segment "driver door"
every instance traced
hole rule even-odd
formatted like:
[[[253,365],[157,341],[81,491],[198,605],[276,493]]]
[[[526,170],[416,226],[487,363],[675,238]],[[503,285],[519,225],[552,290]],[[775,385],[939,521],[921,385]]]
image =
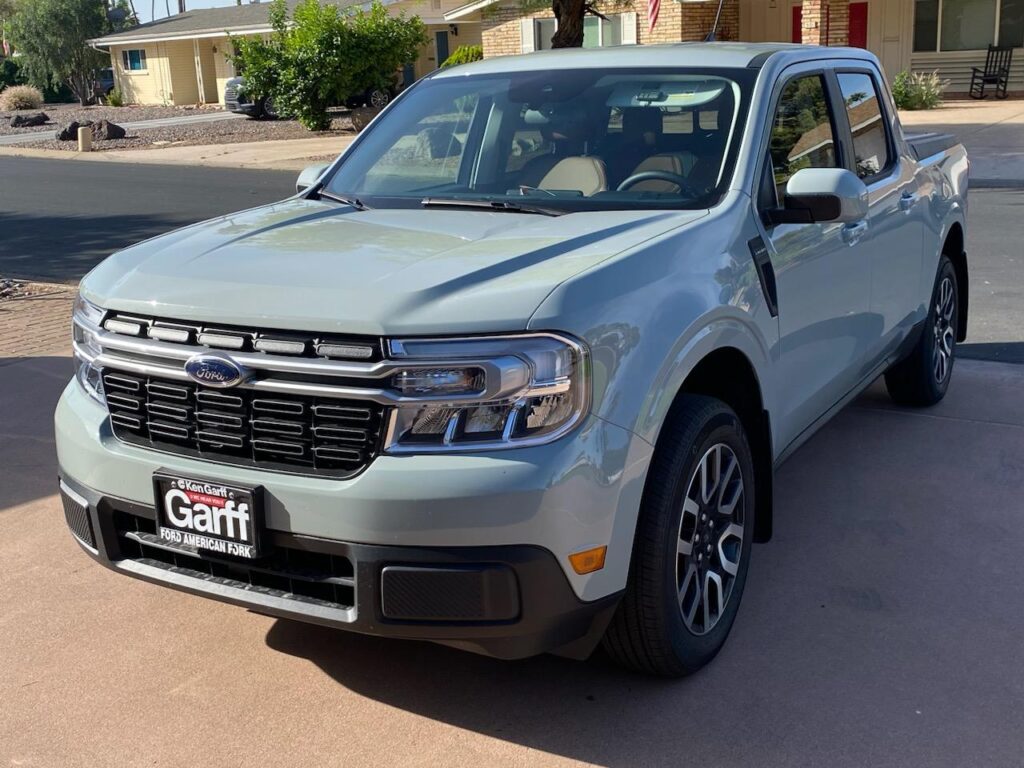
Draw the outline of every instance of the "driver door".
[[[878,331],[870,313],[871,270],[864,237],[866,224],[812,223],[765,225],[765,240],[776,276],[780,336],[779,393],[781,446],[786,447],[859,383],[871,339]],[[780,205],[789,178],[803,167],[844,168],[844,146],[840,141],[829,75],[820,69],[794,72],[783,82],[775,101],[769,143],[758,197],[760,209]]]

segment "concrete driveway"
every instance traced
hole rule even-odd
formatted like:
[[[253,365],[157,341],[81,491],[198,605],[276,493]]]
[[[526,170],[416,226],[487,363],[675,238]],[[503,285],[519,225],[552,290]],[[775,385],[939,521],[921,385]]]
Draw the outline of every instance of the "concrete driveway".
[[[408,766],[639,765],[876,766],[1019,766],[1024,742],[1024,668],[1020,663],[1024,583],[1024,501],[1024,366],[960,360],[946,402],[926,412],[894,408],[877,384],[800,450],[779,472],[775,541],[756,548],[742,609],[727,647],[713,665],[689,680],[670,682],[629,675],[598,658],[584,664],[548,657],[506,664],[430,645],[365,638],[260,616],[116,575],[91,562],[67,534],[57,498],[51,412],[70,371],[65,333],[70,292],[37,299],[0,305],[0,419],[0,764],[38,766],[240,766]]]

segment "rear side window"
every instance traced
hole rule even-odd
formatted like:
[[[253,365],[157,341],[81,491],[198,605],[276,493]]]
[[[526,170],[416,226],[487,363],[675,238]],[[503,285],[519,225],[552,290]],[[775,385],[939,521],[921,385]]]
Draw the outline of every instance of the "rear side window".
[[[781,95],[773,120],[770,142],[770,152],[778,195],[781,200],[790,177],[803,168],[837,168],[836,134],[830,113],[824,80],[820,74],[796,77],[786,84]]]
[[[873,77],[866,73],[837,73],[843,100],[845,104],[852,134],[857,176],[865,178],[881,173],[892,164],[891,145],[881,107],[879,90]]]

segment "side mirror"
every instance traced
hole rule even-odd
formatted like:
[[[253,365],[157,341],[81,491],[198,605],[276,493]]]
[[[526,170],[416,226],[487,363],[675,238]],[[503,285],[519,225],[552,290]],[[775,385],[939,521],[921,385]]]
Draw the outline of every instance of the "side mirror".
[[[296,192],[300,193],[317,182],[317,181],[331,165],[322,163],[308,166],[301,171],[296,183]]]
[[[770,224],[828,222],[851,223],[866,219],[868,212],[868,190],[862,180],[847,169],[807,168],[798,171],[790,178],[786,186],[783,207],[767,211],[766,216]]]

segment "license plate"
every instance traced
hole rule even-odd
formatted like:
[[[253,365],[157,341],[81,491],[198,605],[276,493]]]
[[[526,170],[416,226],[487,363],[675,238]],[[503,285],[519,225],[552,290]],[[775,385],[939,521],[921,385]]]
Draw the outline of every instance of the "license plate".
[[[259,556],[259,528],[262,522],[259,501],[260,489],[227,485],[213,481],[195,479],[166,473],[156,473],[154,477],[157,517],[157,532],[161,541],[169,545],[244,558],[255,558]]]

